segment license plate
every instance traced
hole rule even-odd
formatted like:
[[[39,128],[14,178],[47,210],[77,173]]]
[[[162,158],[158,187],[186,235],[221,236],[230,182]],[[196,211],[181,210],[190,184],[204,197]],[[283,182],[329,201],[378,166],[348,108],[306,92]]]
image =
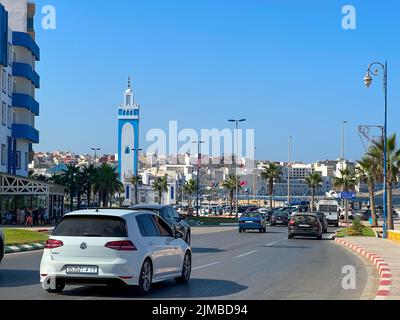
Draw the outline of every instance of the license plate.
[[[98,267],[96,266],[67,266],[66,271],[67,274],[98,274]]]
[[[310,227],[310,225],[306,225],[302,224],[298,226],[301,227],[306,227],[306,228]]]
[[[253,223],[253,221],[246,221],[246,223]]]
[[[284,223],[281,221],[276,221],[276,223],[280,224]]]

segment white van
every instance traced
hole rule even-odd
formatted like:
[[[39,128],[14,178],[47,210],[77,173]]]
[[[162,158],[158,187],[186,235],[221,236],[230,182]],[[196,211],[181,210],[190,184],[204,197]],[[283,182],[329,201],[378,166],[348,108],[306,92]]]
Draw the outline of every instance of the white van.
[[[335,225],[337,228],[339,225],[339,214],[338,212],[339,208],[339,204],[338,200],[334,199],[323,199],[317,202],[317,211],[319,212],[323,212],[325,215],[328,222],[328,224]]]

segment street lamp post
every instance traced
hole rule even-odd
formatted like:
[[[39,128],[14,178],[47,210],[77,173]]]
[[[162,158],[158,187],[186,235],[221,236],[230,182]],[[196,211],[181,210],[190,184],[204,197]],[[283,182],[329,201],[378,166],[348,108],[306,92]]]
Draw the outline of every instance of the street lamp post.
[[[235,168],[236,188],[236,218],[238,218],[239,214],[238,209],[239,211],[238,201],[239,203],[239,190],[238,171],[238,167],[239,147],[239,134],[238,136],[239,130],[239,123],[241,123],[247,121],[246,119],[230,119],[229,122],[235,123],[236,133],[236,155]]]
[[[343,121],[342,124],[342,136],[341,149],[341,153],[342,169],[343,169],[344,162],[345,156],[345,125],[348,124],[348,121]]]
[[[97,161],[97,151],[100,151],[102,149],[98,148],[91,148],[92,151],[94,151],[94,159],[96,163]]]
[[[290,182],[291,174],[290,166],[291,164],[291,150],[292,136],[290,136],[288,140],[288,162],[287,179],[288,193],[287,198],[288,206],[290,206],[291,198]]]
[[[136,160],[135,169],[135,205],[139,204],[138,203],[138,185],[139,167],[138,169],[139,163],[139,152],[143,150],[139,148],[132,148],[132,152],[133,150],[135,153]]]
[[[201,154],[201,144],[203,144],[206,142],[204,141],[195,141],[194,144],[197,144],[198,155],[197,166],[197,182],[196,191],[197,195],[196,204],[196,215],[199,216],[199,203],[200,185],[200,173],[201,159],[202,155]]]
[[[384,132],[383,136],[384,142],[384,185],[383,208],[383,216],[384,220],[383,227],[383,238],[387,239],[387,218],[388,214],[387,209],[387,188],[388,190],[387,181],[387,117],[388,95],[388,88],[387,81],[388,77],[387,66],[387,61],[385,64],[378,62],[372,62],[368,67],[366,76],[364,78],[364,82],[367,88],[369,88],[373,80],[372,76],[378,76],[379,72],[377,68],[373,73],[370,69],[374,66],[378,66],[382,68],[383,72],[383,84],[385,104],[384,107]]]

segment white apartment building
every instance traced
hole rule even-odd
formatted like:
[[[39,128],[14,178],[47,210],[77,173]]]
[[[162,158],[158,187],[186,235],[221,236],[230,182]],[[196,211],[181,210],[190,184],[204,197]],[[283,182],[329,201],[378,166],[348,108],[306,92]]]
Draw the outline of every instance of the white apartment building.
[[[35,4],[29,3],[25,0],[0,0],[0,101],[0,172],[22,176],[28,176],[28,165],[33,159],[33,144],[39,143],[39,132],[35,128],[35,117],[39,115],[39,104],[35,99],[35,91],[40,85],[40,78],[35,69],[35,64],[40,58],[40,50],[35,41],[34,21],[35,9]]]

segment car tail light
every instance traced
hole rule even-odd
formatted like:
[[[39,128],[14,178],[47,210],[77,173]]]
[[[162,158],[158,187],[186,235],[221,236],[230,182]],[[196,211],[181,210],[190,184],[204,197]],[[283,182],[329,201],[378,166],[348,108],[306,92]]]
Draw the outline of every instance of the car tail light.
[[[296,224],[295,223],[295,221],[294,220],[290,220],[289,224],[292,225]]]
[[[44,246],[45,249],[53,249],[61,247],[64,245],[62,241],[53,239],[48,239],[50,240],[47,240]]]
[[[137,251],[137,249],[133,243],[131,241],[127,240],[128,241],[115,241],[109,242],[105,244],[105,247],[113,250],[122,251]]]

